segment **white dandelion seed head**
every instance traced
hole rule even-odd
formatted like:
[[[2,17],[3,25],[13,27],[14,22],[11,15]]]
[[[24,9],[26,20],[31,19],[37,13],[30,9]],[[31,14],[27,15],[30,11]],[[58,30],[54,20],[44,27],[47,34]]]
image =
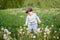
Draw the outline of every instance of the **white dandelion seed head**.
[[[22,34],[22,32],[18,32],[21,34]]]
[[[54,35],[53,38],[56,38]]]
[[[4,30],[3,26],[1,29],[2,30]]]
[[[8,34],[11,34],[11,32],[8,32]]]
[[[51,31],[47,28],[45,28],[45,32]]]
[[[5,33],[3,36],[3,39],[7,40],[5,39],[7,39],[7,35]]]
[[[56,33],[57,33],[57,31],[53,31]]]
[[[46,35],[46,32],[44,32],[44,35]]]
[[[21,31],[23,31],[22,27],[20,30]]]
[[[47,35],[44,35],[45,38]]]
[[[50,34],[50,31],[48,31],[47,34]]]
[[[25,34],[25,32],[22,33]]]
[[[9,32],[8,29],[4,29],[4,32],[8,33]]]
[[[41,32],[41,28],[39,28],[38,27],[37,32]]]
[[[54,27],[53,23],[51,26],[52,27]]]
[[[58,35],[57,38],[58,39],[59,39]]]
[[[36,38],[35,34],[33,37],[34,38]]]

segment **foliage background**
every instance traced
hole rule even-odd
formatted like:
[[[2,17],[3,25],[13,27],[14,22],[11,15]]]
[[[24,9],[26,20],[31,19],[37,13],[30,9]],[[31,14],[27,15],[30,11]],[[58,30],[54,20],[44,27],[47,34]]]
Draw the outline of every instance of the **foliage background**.
[[[24,27],[23,24],[24,26],[26,16],[25,11],[25,7],[30,6],[32,7],[34,11],[32,11],[37,13],[37,14],[40,18],[42,22],[38,27],[42,28],[40,27],[45,28],[47,26],[51,27],[51,25],[55,25],[54,26],[52,29],[52,31],[50,35],[51,35],[51,37],[50,40],[56,40],[58,39],[54,39],[52,36],[57,36],[58,34],[60,40],[60,0],[0,0],[0,31],[1,33],[1,28],[4,27],[2,28],[6,28],[13,34],[9,35],[13,38],[15,37],[17,40],[18,40],[20,36],[18,37],[17,38],[18,34],[17,36],[18,32],[17,30],[21,27],[23,28]],[[57,31],[57,34],[54,34],[54,31]],[[26,39],[23,35],[23,39],[22,37],[21,40],[24,39]],[[0,39],[3,39],[1,37],[3,36],[0,35]],[[41,25],[44,24],[44,26]],[[4,34],[0,33],[1,34],[3,35]],[[43,38],[44,37],[40,38],[43,39]],[[16,36],[14,36],[14,35],[15,35]],[[26,36],[26,35],[25,34],[25,36]],[[41,36],[42,36],[42,35],[41,34]],[[28,40],[29,39],[27,39],[27,40]]]
[[[30,6],[42,8],[60,8],[60,0],[0,0],[0,9],[9,8],[16,8],[21,7]]]

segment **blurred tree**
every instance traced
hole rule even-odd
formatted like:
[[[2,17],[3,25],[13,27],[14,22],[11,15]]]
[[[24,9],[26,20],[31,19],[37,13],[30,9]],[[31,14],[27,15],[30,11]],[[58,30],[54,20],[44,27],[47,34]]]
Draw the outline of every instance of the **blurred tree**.
[[[43,8],[60,8],[60,0],[0,0],[0,9],[9,8],[17,8],[26,6],[30,6]]]

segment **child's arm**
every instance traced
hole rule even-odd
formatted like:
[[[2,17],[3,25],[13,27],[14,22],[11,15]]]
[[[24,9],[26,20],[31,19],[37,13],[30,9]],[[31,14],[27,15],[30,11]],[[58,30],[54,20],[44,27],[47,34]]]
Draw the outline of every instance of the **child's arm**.
[[[26,17],[26,21],[24,26],[27,26],[28,24],[28,17]]]
[[[36,14],[36,18],[40,25],[41,21],[37,15]]]

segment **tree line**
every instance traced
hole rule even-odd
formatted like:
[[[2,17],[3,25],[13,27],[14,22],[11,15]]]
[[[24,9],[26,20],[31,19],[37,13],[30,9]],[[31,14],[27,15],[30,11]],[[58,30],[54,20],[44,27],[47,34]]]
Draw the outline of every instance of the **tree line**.
[[[0,9],[11,8],[17,8],[29,6],[42,8],[60,8],[60,0],[0,0]]]

